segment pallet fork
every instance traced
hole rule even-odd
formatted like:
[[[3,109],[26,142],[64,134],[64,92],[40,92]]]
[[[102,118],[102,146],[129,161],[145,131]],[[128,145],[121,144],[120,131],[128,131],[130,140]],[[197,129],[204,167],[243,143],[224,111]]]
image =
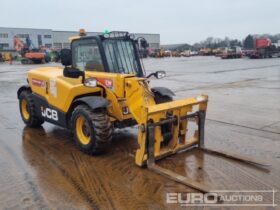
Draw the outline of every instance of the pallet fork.
[[[260,160],[227,152],[224,152],[210,149],[205,147],[204,142],[204,128],[208,98],[206,95],[195,98],[184,99],[163,104],[149,106],[142,112],[143,116],[146,114],[144,118],[148,124],[144,125],[141,125],[139,129],[139,137],[143,139],[139,141],[140,147],[137,151],[136,156],[136,164],[141,165],[147,164],[148,169],[149,169],[172,180],[180,183],[200,191],[204,193],[211,192],[211,188],[206,185],[190,179],[174,172],[168,169],[166,169],[156,164],[156,160],[172,155],[178,152],[197,148],[208,153],[211,153],[225,157],[241,161],[246,163],[264,167],[268,166],[270,165]],[[167,147],[162,146],[162,126],[167,124],[168,125],[172,125],[172,131],[173,135]],[[188,131],[187,127],[190,120],[196,122],[198,128],[194,133],[192,138],[188,139],[186,134]],[[198,106],[198,110],[194,113],[193,111],[194,106]]]

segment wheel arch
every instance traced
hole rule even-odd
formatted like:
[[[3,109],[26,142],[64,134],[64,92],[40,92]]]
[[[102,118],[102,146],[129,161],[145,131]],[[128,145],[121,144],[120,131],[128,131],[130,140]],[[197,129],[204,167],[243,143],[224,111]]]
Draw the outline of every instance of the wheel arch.
[[[171,90],[165,87],[155,87],[151,89],[154,94],[157,94],[161,96],[167,96],[171,98],[176,95],[175,94],[172,90]]]
[[[28,85],[24,85],[20,87],[17,92],[17,97],[19,100],[19,97],[22,91],[27,90],[31,92],[32,92],[31,87]]]
[[[71,105],[68,111],[67,110],[66,118],[67,126],[70,127],[70,120],[73,112],[76,107],[80,105],[85,105],[92,109],[93,110],[101,108],[105,108],[104,109],[108,107],[110,103],[109,102],[107,99],[101,96],[91,95],[93,96],[83,96],[78,97],[73,100]]]

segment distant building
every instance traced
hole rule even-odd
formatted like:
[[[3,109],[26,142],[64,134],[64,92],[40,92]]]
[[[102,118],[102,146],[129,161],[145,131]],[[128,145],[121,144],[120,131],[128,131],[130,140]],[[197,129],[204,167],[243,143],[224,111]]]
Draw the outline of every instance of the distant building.
[[[0,50],[14,50],[13,37],[16,36],[20,38],[25,42],[27,36],[28,38],[28,35],[32,42],[32,47],[37,48],[41,45],[43,46],[52,47],[53,45],[53,37],[52,30],[50,29],[40,29],[20,28],[8,28],[0,27]]]
[[[25,41],[28,36],[32,42],[33,48],[38,48],[39,46],[43,46],[47,48],[61,49],[64,48],[70,48],[70,42],[69,37],[78,35],[78,31],[56,31],[49,29],[43,29],[21,28],[16,28],[0,27],[0,50],[14,50],[13,41],[13,37],[16,36],[20,38],[25,42]],[[149,48],[158,49],[160,46],[160,34],[138,33],[134,33],[135,38],[142,37],[146,39],[149,44]],[[101,32],[87,32],[87,36],[102,34]]]

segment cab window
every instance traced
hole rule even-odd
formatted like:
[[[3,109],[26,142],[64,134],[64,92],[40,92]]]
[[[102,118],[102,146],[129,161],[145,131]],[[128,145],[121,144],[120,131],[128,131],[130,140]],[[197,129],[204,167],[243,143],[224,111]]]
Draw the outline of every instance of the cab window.
[[[109,71],[112,72],[122,73],[129,74],[133,74],[140,75],[140,69],[135,55],[133,43],[131,40],[109,39],[108,39],[103,42],[103,46],[105,51],[106,58],[108,63]]]
[[[80,40],[74,41],[72,45],[73,55],[73,66],[83,71],[87,70],[88,71],[95,71],[104,72],[104,68],[98,45],[95,39],[89,39],[87,40]]]

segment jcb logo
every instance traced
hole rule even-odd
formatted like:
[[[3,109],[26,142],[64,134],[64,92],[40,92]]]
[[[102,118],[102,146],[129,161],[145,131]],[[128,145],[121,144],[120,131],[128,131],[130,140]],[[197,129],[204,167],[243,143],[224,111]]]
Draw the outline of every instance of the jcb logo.
[[[49,108],[45,108],[45,110],[42,106],[41,109],[42,116],[53,120],[58,121],[58,115],[57,111]]]

